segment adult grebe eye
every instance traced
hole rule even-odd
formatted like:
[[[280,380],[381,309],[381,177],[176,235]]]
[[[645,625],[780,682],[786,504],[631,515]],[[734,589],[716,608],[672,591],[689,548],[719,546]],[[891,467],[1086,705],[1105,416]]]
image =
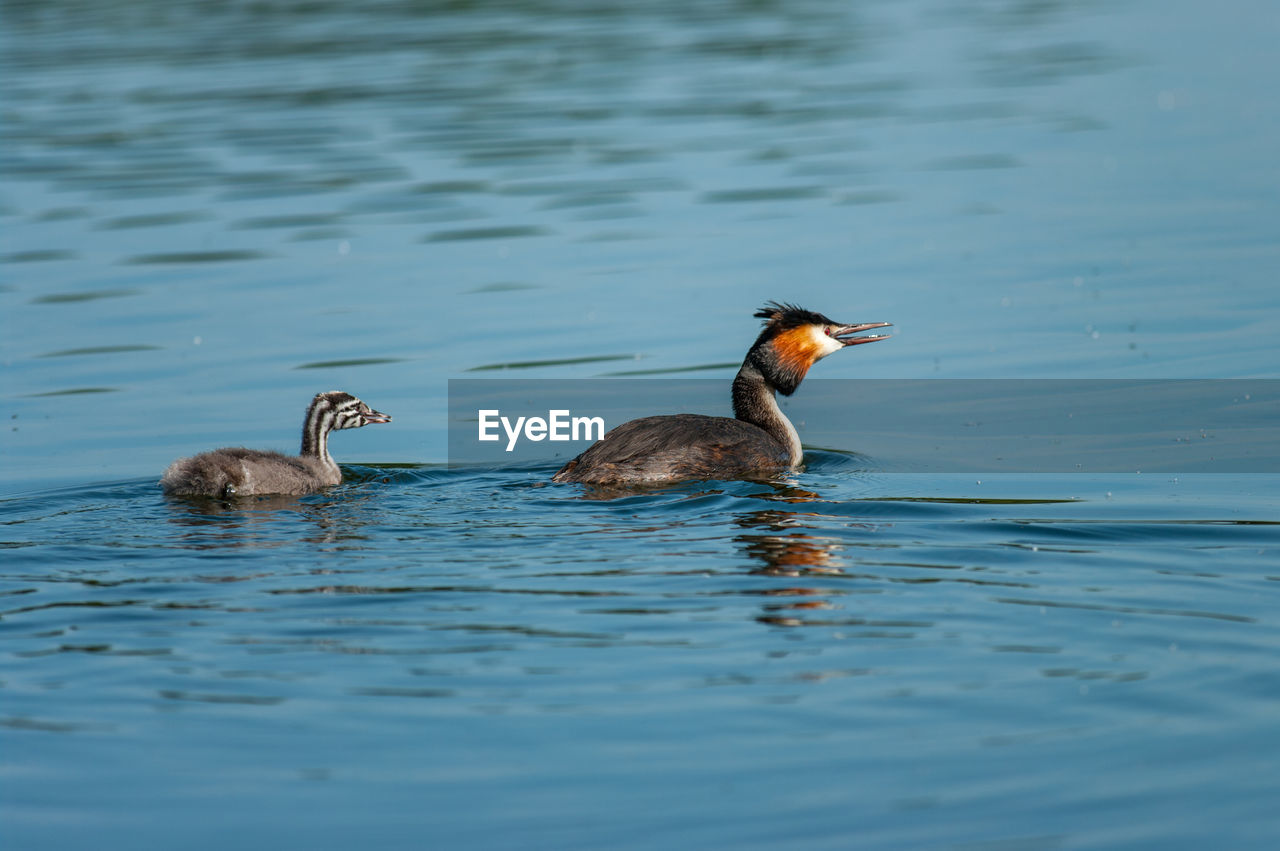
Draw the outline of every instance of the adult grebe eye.
[[[833,336],[832,329],[829,325],[824,329],[827,336]]]

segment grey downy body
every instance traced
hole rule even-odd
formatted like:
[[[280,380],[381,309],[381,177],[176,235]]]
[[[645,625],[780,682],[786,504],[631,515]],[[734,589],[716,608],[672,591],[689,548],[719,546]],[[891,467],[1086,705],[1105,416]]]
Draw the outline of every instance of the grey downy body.
[[[332,431],[391,421],[391,417],[374,410],[354,396],[339,390],[316,395],[308,408],[303,428],[300,456],[291,456],[272,451],[254,450],[240,447],[219,449],[176,460],[164,472],[160,484],[166,494],[227,497],[270,494],[303,495],[340,483],[343,475],[327,450],[328,435]]]

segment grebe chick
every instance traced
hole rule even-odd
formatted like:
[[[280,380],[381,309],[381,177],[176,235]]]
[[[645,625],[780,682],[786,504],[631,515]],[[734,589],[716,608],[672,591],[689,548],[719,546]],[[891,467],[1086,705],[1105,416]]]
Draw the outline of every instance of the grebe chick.
[[[837,323],[822,315],[788,304],[771,302],[753,315],[764,320],[764,328],[748,352],[732,386],[733,418],[685,414],[645,417],[619,425],[556,473],[552,481],[603,484],[658,482],[691,479],[738,479],[795,468],[802,462],[802,446],[796,430],[777,405],[776,391],[790,397],[815,362],[845,347],[886,339],[889,335],[849,336],[892,325],[884,322],[849,325]]]
[[[234,448],[224,448],[177,460],[168,467],[159,483],[167,494],[224,497],[271,494],[304,495],[341,482],[342,473],[327,451],[328,433],[333,430],[357,428],[370,424],[391,422],[391,417],[372,409],[356,397],[339,390],[317,394],[309,405],[303,428],[300,456],[289,456],[276,452]]]

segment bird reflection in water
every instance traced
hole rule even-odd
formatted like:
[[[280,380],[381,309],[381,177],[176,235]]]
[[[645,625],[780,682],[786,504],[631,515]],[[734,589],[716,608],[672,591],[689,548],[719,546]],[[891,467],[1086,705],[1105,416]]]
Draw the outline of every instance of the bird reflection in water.
[[[846,561],[842,554],[843,544],[837,539],[806,533],[806,512],[774,508],[745,513],[736,519],[736,524],[752,531],[738,535],[734,539],[755,566],[750,572],[755,575],[791,578],[843,576]],[[840,606],[828,598],[843,595],[847,592],[826,588],[795,586],[785,586],[756,592],[771,598],[791,598],[765,604],[759,622],[780,626],[829,625],[829,619],[814,620],[801,617],[800,612],[838,610]],[[772,492],[756,495],[762,499],[796,505],[823,500],[819,494],[780,482],[773,485]]]
[[[170,497],[164,501],[170,510],[169,521],[183,530],[175,538],[175,545],[190,549],[220,549],[228,547],[266,549],[288,545],[301,540],[319,547],[345,546],[356,547],[369,537],[367,529],[380,523],[377,496],[359,487],[362,478],[358,473],[354,480],[331,490],[322,497],[309,496],[268,495],[227,499],[207,497]],[[302,517],[310,524],[302,527],[296,522]]]

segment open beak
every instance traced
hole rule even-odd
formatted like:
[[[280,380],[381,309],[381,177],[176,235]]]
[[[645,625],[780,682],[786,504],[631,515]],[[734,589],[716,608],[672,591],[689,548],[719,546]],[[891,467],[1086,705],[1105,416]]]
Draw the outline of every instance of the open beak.
[[[361,416],[364,425],[384,423],[388,423],[392,420],[391,416],[374,410],[362,412]]]
[[[858,334],[862,332],[878,328],[891,327],[892,323],[880,322],[855,325],[848,325],[840,327],[831,335],[845,346],[849,346],[882,340],[892,336],[888,334],[876,334],[861,336],[849,336]]]

